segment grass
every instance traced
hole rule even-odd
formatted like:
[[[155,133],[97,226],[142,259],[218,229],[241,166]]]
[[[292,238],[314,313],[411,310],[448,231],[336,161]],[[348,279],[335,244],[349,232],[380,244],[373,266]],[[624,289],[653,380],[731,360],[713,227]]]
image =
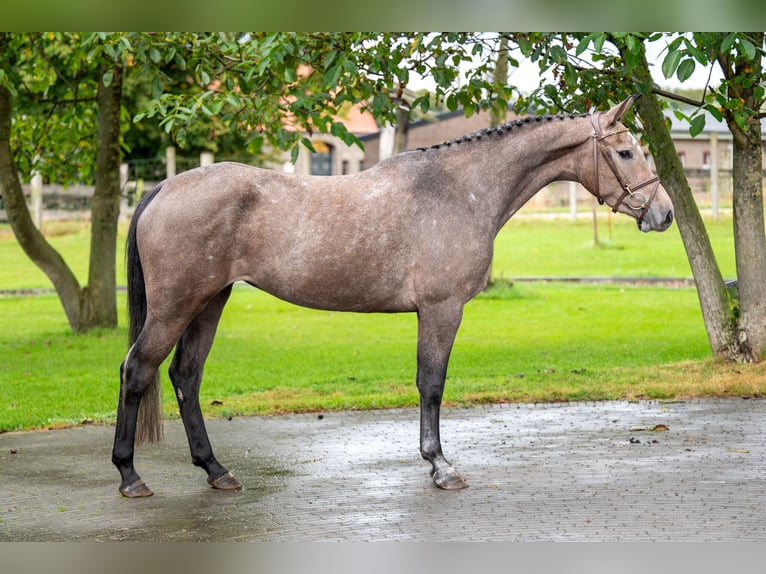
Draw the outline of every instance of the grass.
[[[450,406],[502,401],[585,400],[763,395],[766,391],[766,368],[762,365],[728,365],[712,362],[695,290],[645,286],[591,285],[501,282],[468,305],[450,362],[445,401]],[[366,315],[323,312],[295,307],[250,288],[237,286],[225,313],[206,370],[200,399],[208,416],[231,416],[298,411],[416,406],[418,399],[414,383],[416,326],[415,315]],[[55,294],[32,297],[0,297],[0,432],[114,420],[119,383],[117,370],[126,350],[125,318],[120,316],[120,329],[71,335]],[[572,275],[689,276],[677,230],[661,235],[641,235],[632,225],[615,222],[611,243],[594,249],[589,222],[532,222],[519,219],[503,230],[496,245],[496,271],[508,275]],[[0,288],[40,288],[48,282],[32,273],[5,229],[0,228]],[[83,275],[87,256],[87,229],[73,227],[51,238]],[[721,252],[722,269],[731,264],[730,223],[710,226],[714,247]],[[178,416],[172,389],[165,374],[163,385],[167,417]],[[120,294],[119,309],[125,309],[124,296]]]

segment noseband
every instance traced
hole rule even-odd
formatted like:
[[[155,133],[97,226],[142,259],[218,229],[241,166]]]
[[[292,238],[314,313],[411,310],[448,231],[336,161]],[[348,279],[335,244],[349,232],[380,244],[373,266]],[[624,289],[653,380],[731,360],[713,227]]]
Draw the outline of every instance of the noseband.
[[[613,160],[610,147],[602,143],[606,138],[629,130],[625,128],[617,129],[607,133],[603,133],[599,121],[600,113],[591,114],[591,120],[594,130],[592,135],[594,144],[595,186],[595,195],[601,205],[606,201],[601,197],[599,187],[599,147],[606,161],[623,189],[623,192],[616,203],[612,208],[612,212],[617,212],[620,205],[624,202],[630,209],[639,213],[637,221],[640,226],[657,192],[659,185],[659,177],[655,176],[635,185],[628,183],[622,172]],[[646,195],[638,190],[654,183],[653,188],[647,200]]]

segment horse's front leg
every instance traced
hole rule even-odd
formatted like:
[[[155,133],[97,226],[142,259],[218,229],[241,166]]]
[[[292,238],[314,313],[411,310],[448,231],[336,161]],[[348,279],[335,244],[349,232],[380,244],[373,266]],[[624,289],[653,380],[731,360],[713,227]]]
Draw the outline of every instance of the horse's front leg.
[[[440,437],[440,410],[449,358],[457,330],[462,318],[463,304],[443,303],[418,310],[418,321],[417,386],[420,396],[420,447],[422,457],[432,463],[432,476],[435,484],[440,488],[452,490],[466,488],[468,484],[463,477],[446,459],[443,454]]]

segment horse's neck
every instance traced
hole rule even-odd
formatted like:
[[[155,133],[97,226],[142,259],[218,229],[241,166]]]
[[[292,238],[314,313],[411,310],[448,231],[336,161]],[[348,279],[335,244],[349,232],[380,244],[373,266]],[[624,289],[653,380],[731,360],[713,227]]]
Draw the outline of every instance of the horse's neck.
[[[487,182],[487,200],[492,202],[496,220],[493,225],[497,231],[525,204],[538,192],[552,182],[565,180],[585,183],[588,179],[588,168],[592,163],[588,134],[585,124],[587,118],[563,119],[556,118],[538,125],[525,125],[517,128],[517,132],[505,135],[483,153],[482,161],[477,162],[477,168],[482,171]]]

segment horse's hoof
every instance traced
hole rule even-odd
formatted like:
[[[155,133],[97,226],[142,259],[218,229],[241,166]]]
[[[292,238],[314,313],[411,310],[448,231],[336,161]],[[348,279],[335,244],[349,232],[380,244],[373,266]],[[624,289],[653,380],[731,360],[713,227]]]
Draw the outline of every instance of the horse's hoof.
[[[235,478],[231,472],[228,472],[214,480],[208,479],[209,484],[216,489],[234,491],[242,491],[242,484]]]
[[[468,487],[468,484],[462,475],[452,467],[451,467],[443,471],[438,471],[434,473],[433,478],[434,483],[440,488],[446,490],[459,490]]]
[[[119,489],[120,494],[125,497],[132,498],[148,497],[154,495],[154,492],[145,484],[143,480],[139,479],[129,485],[121,485]]]

